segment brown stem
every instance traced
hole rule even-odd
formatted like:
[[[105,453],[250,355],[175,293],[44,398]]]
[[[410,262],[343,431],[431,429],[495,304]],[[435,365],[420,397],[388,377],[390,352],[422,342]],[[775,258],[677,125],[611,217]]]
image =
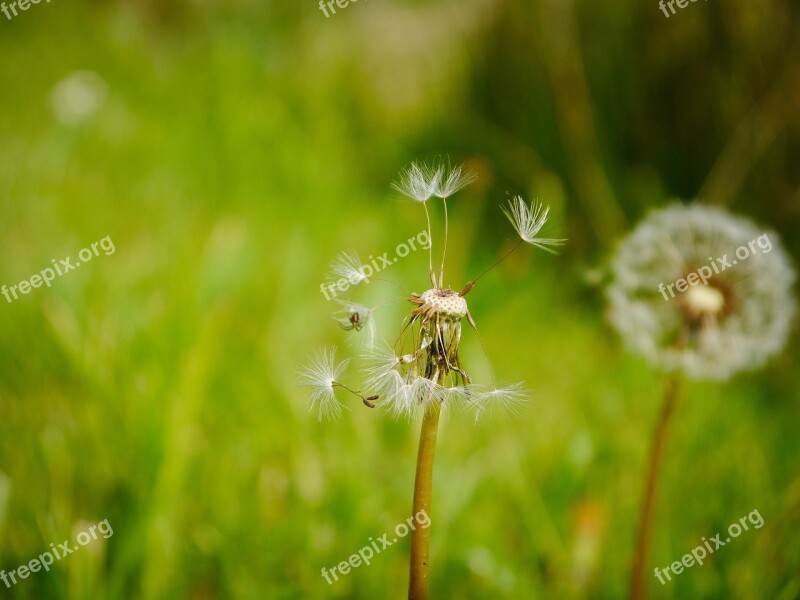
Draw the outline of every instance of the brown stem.
[[[421,430],[415,481],[413,503],[413,515],[418,515],[422,510],[430,519],[431,509],[432,481],[439,417],[441,409],[438,400],[433,399],[424,414]],[[409,600],[427,600],[428,596],[429,570],[429,553],[430,527],[412,529],[411,539]]]
[[[630,596],[631,600],[644,600],[646,596],[646,586],[644,581],[645,569],[650,543],[655,492],[662,461],[662,457],[669,424],[673,413],[678,393],[678,380],[675,375],[666,380],[665,384],[664,397],[661,412],[654,434],[640,519],[633,564]]]

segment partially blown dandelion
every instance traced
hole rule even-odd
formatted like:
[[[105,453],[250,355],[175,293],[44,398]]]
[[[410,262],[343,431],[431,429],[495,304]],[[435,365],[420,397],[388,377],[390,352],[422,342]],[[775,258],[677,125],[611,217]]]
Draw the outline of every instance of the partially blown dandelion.
[[[516,384],[507,388],[485,387],[474,384],[462,362],[460,347],[464,319],[477,333],[477,326],[469,311],[465,297],[485,274],[503,261],[524,242],[550,252],[565,241],[538,236],[548,218],[548,209],[536,203],[529,206],[519,197],[515,197],[504,211],[520,237],[519,242],[495,263],[457,291],[444,286],[444,272],[447,243],[447,199],[476,178],[461,166],[450,167],[412,163],[392,187],[424,206],[429,239],[431,228],[427,202],[432,197],[440,198],[444,206],[445,232],[441,263],[438,274],[434,272],[432,243],[429,247],[429,274],[432,287],[421,293],[411,293],[407,300],[412,306],[394,345],[368,353],[365,375],[366,384],[372,395],[364,401],[382,407],[392,415],[409,418],[421,413],[422,423],[413,501],[413,514],[423,511],[430,515],[433,464],[439,417],[442,409],[454,403],[459,403],[474,411],[476,418],[492,407],[513,411],[524,399],[522,384]],[[429,528],[418,528],[412,532],[409,598],[427,599],[429,558]],[[333,372],[332,355],[311,367],[312,405],[319,405],[322,413],[338,416],[342,406],[332,394],[340,371]],[[371,323],[372,311],[360,304],[342,302],[344,309],[334,316],[343,329],[359,331],[367,321]],[[341,256],[333,265],[334,274],[355,282],[366,278],[355,253]]]
[[[794,272],[774,233],[765,233],[749,222],[714,208],[675,205],[652,213],[620,245],[612,264],[613,281],[608,290],[611,321],[631,348],[641,353],[656,367],[669,374],[665,384],[663,407],[654,434],[645,486],[631,581],[631,599],[645,599],[644,567],[647,562],[656,485],[669,424],[677,401],[680,375],[695,379],[725,380],[739,370],[757,368],[783,347],[794,311],[791,289],[794,279]],[[693,282],[674,298],[660,292],[677,280]]]

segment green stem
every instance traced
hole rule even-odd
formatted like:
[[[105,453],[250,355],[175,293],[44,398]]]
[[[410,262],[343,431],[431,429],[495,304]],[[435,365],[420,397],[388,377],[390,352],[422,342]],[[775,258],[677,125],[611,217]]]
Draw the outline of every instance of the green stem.
[[[635,550],[631,582],[630,596],[631,600],[642,600],[646,599],[645,568],[648,558],[652,527],[652,521],[655,493],[662,462],[662,458],[669,425],[671,420],[678,394],[678,378],[675,376],[668,378],[665,384],[664,397],[660,416],[654,434],[644,493],[643,502],[640,515],[640,521]]]
[[[426,411],[422,422],[415,480],[413,503],[413,515],[417,515],[422,511],[430,518],[431,510],[432,480],[439,418],[441,407],[438,401],[434,399]],[[418,527],[412,531],[411,538],[410,573],[409,591],[408,596],[409,600],[427,600],[428,596],[429,570],[429,557],[430,527],[424,528]]]

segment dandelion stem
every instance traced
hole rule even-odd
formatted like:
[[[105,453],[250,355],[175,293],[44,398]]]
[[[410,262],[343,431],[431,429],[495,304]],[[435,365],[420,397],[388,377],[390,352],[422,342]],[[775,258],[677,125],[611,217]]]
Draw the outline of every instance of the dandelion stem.
[[[444,214],[445,227],[444,238],[443,252],[439,275],[439,287],[443,289],[443,277],[445,258],[447,249],[448,239],[448,213],[447,209],[446,198],[443,198]]]
[[[421,512],[430,518],[431,510],[432,480],[439,418],[441,407],[439,401],[433,398],[424,414],[421,430],[417,462],[413,502],[413,514],[417,516]],[[411,539],[410,570],[409,592],[408,596],[409,600],[428,600],[430,527],[424,528],[419,527],[412,530]],[[437,379],[438,384],[444,383],[444,371],[441,371]]]
[[[432,283],[435,288],[436,286],[436,279],[435,274],[433,269],[432,256],[432,250],[433,244],[432,239],[430,219],[429,212],[427,208],[427,203],[422,203],[425,211],[427,225],[429,245],[429,271]]]
[[[633,562],[630,596],[631,600],[644,600],[646,596],[646,587],[644,579],[645,566],[647,562],[652,530],[652,522],[655,493],[661,467],[664,448],[669,426],[678,395],[678,376],[671,376],[665,381],[664,398],[660,416],[654,433],[648,468],[638,531]]]

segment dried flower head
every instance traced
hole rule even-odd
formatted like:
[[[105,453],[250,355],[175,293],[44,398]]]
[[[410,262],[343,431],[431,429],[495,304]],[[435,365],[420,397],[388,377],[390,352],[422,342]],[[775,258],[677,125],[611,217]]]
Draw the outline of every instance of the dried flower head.
[[[757,368],[783,347],[794,311],[791,287],[796,275],[775,234],[758,229],[753,223],[715,208],[675,205],[652,213],[621,243],[612,262],[614,280],[608,290],[611,321],[631,348],[643,354],[656,366],[666,371],[680,371],[695,379],[725,380],[739,370]],[[670,290],[671,295],[659,290]]]

